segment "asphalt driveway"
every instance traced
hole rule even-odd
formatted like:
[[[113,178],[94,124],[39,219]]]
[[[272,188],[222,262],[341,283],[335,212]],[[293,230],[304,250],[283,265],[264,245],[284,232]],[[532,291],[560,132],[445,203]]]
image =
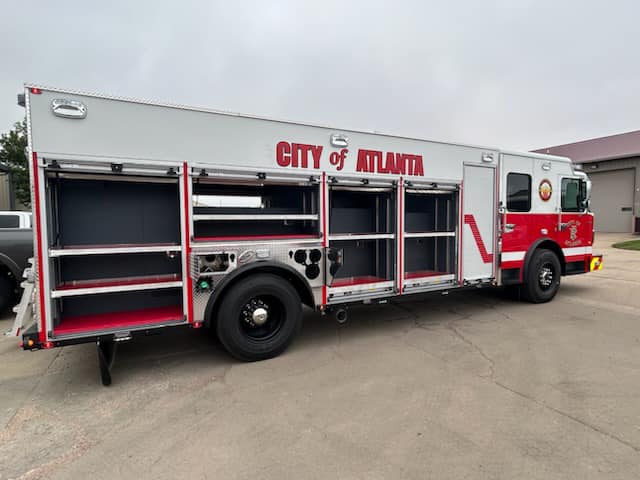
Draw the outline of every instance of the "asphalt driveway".
[[[604,271],[564,279],[559,296],[550,304],[534,305],[513,301],[493,290],[421,297],[386,305],[352,309],[349,323],[342,327],[313,313],[308,315],[301,335],[290,350],[277,359],[251,364],[234,363],[204,331],[194,330],[152,337],[122,345],[114,369],[114,384],[108,388],[100,386],[94,345],[83,345],[30,353],[19,350],[15,338],[0,338],[0,478],[131,479],[207,478],[290,479],[314,478],[555,479],[640,478],[640,252],[613,250],[608,245],[629,236],[599,234],[596,248],[606,255]],[[3,331],[9,327],[9,319],[0,322]]]

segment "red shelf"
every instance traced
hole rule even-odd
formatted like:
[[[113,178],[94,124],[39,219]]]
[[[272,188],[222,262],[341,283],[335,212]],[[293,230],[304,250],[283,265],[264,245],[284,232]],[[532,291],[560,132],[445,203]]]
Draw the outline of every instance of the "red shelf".
[[[125,248],[153,247],[164,247],[171,248],[180,247],[180,244],[166,243],[127,243],[125,244],[110,244],[88,245],[67,245],[59,247],[55,247],[56,250],[63,250],[86,249],[92,249]]]
[[[331,287],[338,287],[353,286],[358,285],[385,282],[389,280],[383,278],[372,276],[359,276],[357,277],[351,277],[336,279],[332,282]]]
[[[79,316],[63,319],[60,325],[54,328],[54,335],[65,335],[117,329],[156,324],[172,321],[178,321],[184,318],[183,310],[181,306],[171,306],[167,307],[154,308],[111,313]]]
[[[405,272],[404,278],[407,279],[411,279],[431,277],[436,276],[447,275],[450,273],[446,272],[442,272],[426,270],[425,271]]]
[[[206,237],[194,237],[192,240],[196,242],[201,241],[235,241],[258,240],[267,240],[290,239],[302,239],[321,238],[317,235],[313,234],[297,234],[295,235],[266,235],[244,236],[228,236]]]
[[[80,280],[63,283],[56,287],[56,290],[69,290],[89,288],[94,288],[118,286],[138,285],[142,285],[154,283],[167,283],[181,280],[181,274],[169,274],[167,275],[163,275],[128,277],[108,279]]]

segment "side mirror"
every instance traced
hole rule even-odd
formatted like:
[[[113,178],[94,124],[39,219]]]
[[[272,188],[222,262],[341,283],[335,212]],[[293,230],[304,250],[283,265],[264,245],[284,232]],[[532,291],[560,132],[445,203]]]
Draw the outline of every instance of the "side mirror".
[[[587,178],[585,182],[584,180],[585,190],[584,195],[582,199],[582,205],[581,205],[584,211],[589,211],[590,205],[591,194],[592,188],[592,184],[591,180]]]

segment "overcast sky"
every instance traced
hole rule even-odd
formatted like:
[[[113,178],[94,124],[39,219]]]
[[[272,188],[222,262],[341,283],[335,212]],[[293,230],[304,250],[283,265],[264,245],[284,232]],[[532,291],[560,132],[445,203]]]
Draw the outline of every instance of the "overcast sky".
[[[5,131],[25,113],[15,103],[24,81],[66,88],[241,112],[264,116],[428,138],[525,150],[615,133],[640,129],[640,1],[545,0],[423,1],[219,1],[45,1],[3,0],[0,20],[0,131]]]

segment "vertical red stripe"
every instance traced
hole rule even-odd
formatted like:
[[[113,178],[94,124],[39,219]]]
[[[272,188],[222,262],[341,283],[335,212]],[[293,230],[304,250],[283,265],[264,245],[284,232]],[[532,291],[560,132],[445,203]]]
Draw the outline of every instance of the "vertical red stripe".
[[[327,246],[328,233],[327,228],[327,216],[326,193],[326,174],[324,171],[322,175],[321,186],[321,203],[323,223],[322,226],[322,246],[326,248]],[[325,278],[323,283],[322,294],[322,305],[326,305],[327,301],[327,286],[326,284],[327,276],[325,271]],[[326,256],[326,249],[325,254]],[[325,265],[326,267],[326,260]]]
[[[498,217],[500,208],[499,203],[499,194],[500,166],[500,161],[498,161],[498,164],[495,170],[494,189],[494,207],[495,209],[493,225],[494,232],[493,233],[494,243],[493,252],[494,250],[493,261],[493,272],[494,278],[497,278],[498,260],[498,256],[500,252],[500,247],[498,225]]]
[[[403,257],[404,242],[403,237],[403,214],[404,210],[403,199],[403,179],[401,176],[399,180],[398,193],[398,213],[399,217],[398,246],[399,251],[398,268],[398,281],[399,295],[402,295],[403,291],[404,276],[403,273],[404,272]]]
[[[494,254],[488,252],[485,245],[478,227],[475,219],[474,215],[470,214],[464,214],[464,223],[469,225],[477,247],[482,259],[484,263],[493,263]]]
[[[42,229],[40,205],[39,179],[37,153],[33,151],[32,156],[32,163],[35,195],[34,196],[35,223],[36,229],[36,252],[37,258],[38,280],[39,301],[40,327],[39,338],[41,342],[45,342],[47,337],[46,326],[45,300],[43,270],[43,247],[41,239]]]
[[[185,223],[184,227],[185,231],[185,243],[184,247],[186,250],[186,266],[187,276],[186,280],[187,296],[187,322],[194,322],[193,303],[193,281],[190,274],[190,257],[191,253],[190,236],[191,236],[190,229],[189,207],[190,203],[189,194],[189,188],[190,177],[188,169],[187,162],[183,162],[183,177],[184,185],[183,189],[184,201]]]
[[[459,198],[459,228],[458,226],[459,234],[459,245],[458,264],[459,277],[458,281],[459,285],[463,285],[463,220],[463,210],[464,206],[463,201],[463,181],[460,185]]]

